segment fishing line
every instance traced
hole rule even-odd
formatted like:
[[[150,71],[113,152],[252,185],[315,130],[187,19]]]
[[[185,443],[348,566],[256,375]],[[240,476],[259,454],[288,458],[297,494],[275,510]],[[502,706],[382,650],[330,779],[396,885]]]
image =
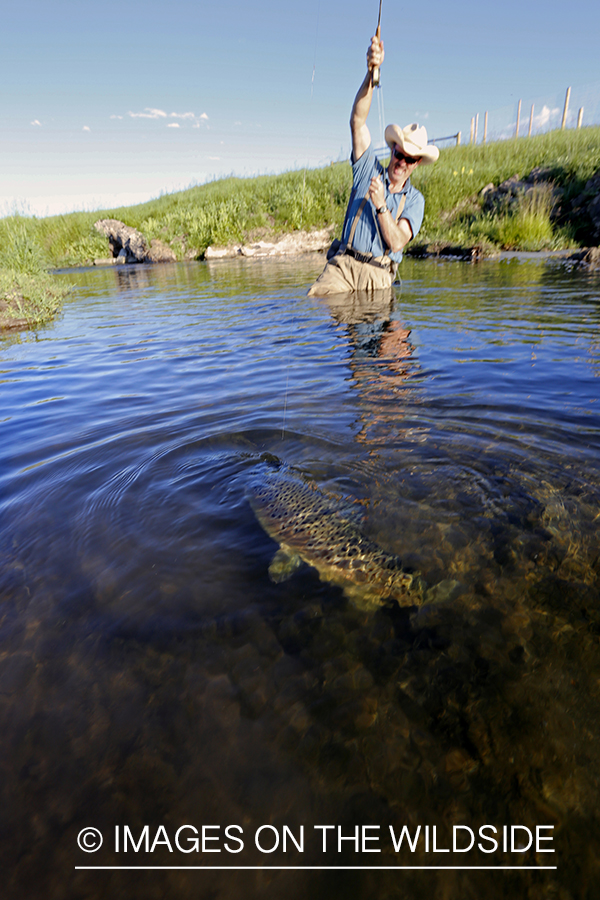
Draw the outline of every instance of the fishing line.
[[[384,149],[385,145],[384,131],[385,125],[385,116],[384,105],[383,90],[381,82],[377,88],[377,101],[379,118],[380,138],[380,147]]]
[[[379,118],[380,136],[380,147],[383,149],[385,145],[384,136],[385,113],[384,112],[383,91],[380,76],[380,69],[377,67],[373,69],[372,78],[372,84],[377,93],[377,102]],[[378,20],[375,35],[379,41],[381,37],[381,26],[382,0],[379,0],[379,5]]]
[[[316,66],[316,56],[317,52],[321,2],[319,2],[317,14],[315,41],[312,72],[311,79],[310,102],[312,107],[314,92],[314,86]],[[302,229],[303,223],[303,216],[305,199],[306,177],[308,162],[308,146],[309,136],[307,128],[306,139],[306,152],[305,156],[306,162],[303,175],[303,184],[300,221],[300,229]]]
[[[286,382],[284,396],[281,437],[284,438],[287,409],[287,405],[289,390],[289,379],[291,356],[291,349],[292,339],[291,333],[288,342],[288,350],[286,366]],[[310,102],[312,107],[314,92],[314,88],[320,17],[321,0],[319,0],[317,15],[314,50],[313,57],[313,64],[311,76]],[[306,177],[308,165],[308,150],[309,132],[306,128],[306,151],[305,158],[306,162],[304,167],[302,193],[300,221],[300,230],[302,230],[305,201],[306,183]],[[294,316],[292,311],[290,322],[290,332],[293,330]]]

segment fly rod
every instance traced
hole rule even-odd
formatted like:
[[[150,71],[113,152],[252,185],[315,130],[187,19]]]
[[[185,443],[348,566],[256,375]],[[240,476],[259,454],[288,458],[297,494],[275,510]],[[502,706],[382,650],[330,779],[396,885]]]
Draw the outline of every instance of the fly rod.
[[[372,83],[373,87],[378,87],[380,83],[380,72],[379,67],[374,67],[372,73]],[[381,18],[382,0],[379,0],[379,9],[378,22],[376,31],[375,35],[379,41],[380,38],[381,30],[380,24]]]

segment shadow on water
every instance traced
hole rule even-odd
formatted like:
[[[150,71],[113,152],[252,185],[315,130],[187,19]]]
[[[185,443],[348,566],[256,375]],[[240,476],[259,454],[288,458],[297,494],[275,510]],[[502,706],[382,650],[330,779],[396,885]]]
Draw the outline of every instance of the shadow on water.
[[[304,297],[321,263],[310,258],[297,261],[243,261],[64,274],[78,286],[61,319],[29,341],[0,348],[3,405],[0,648],[0,832],[5,896],[22,898],[385,897],[593,898],[597,893],[600,832],[598,823],[600,658],[599,543],[598,294],[594,281],[539,263],[467,265],[404,261],[402,293],[330,303]],[[279,585],[267,576],[277,544],[263,532],[245,497],[248,480],[280,459],[338,503],[361,511],[364,535],[420,572],[430,588],[423,606],[363,608],[305,564]],[[552,836],[555,853],[502,849],[504,825]],[[229,871],[84,871],[84,866],[228,866]],[[92,825],[105,836],[97,853],[78,850],[77,836]],[[355,871],[287,871],[263,866],[363,866]],[[455,826],[463,849],[471,828],[484,848],[451,851]],[[490,872],[465,866],[551,866],[557,869]],[[406,826],[418,842],[395,853],[392,840]],[[395,865],[464,867],[432,871],[368,869]],[[498,849],[478,837],[484,824],[497,828]],[[204,852],[196,852],[192,829],[181,826],[206,827]],[[284,825],[305,847],[301,853],[289,837],[283,853]],[[364,825],[378,841],[361,846]],[[139,848],[124,846],[126,825]]]

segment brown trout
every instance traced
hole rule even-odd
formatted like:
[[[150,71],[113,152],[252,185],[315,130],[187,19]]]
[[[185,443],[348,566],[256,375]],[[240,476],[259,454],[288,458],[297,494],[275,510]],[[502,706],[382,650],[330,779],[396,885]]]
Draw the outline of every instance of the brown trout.
[[[348,514],[342,503],[286,467],[266,470],[249,483],[246,493],[258,521],[269,536],[281,546],[268,569],[271,579],[276,583],[287,580],[303,561],[316,568],[321,579],[342,587],[349,599],[362,606],[378,606],[393,598],[406,607],[423,603],[423,587],[420,577],[403,566],[399,557],[386,551],[362,533],[353,515]]]

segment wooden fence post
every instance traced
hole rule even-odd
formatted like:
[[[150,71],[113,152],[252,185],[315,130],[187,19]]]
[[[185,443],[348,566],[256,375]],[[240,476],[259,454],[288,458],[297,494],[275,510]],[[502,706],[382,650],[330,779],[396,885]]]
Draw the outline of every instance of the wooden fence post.
[[[518,102],[517,112],[516,125],[515,138],[518,138],[519,134],[521,107],[522,102],[521,98]]]
[[[478,130],[479,114],[476,114],[475,120],[474,131],[474,143],[477,143]]]
[[[568,111],[571,89],[571,87],[568,87],[566,93],[562,119],[561,130],[565,129]]]
[[[487,140],[488,117],[488,113],[486,110],[484,117],[484,124],[483,143],[485,144]]]
[[[583,115],[584,109],[582,106],[579,110],[578,115],[577,125],[577,129],[581,128],[582,124]]]
[[[534,113],[534,105],[532,102],[529,122],[528,137],[530,137],[532,133],[532,129]]]
[[[461,139],[462,133],[459,131],[456,136],[456,144],[457,146],[461,144]]]
[[[471,120],[470,131],[470,144],[474,143],[473,142],[474,128],[474,120],[473,116]]]

